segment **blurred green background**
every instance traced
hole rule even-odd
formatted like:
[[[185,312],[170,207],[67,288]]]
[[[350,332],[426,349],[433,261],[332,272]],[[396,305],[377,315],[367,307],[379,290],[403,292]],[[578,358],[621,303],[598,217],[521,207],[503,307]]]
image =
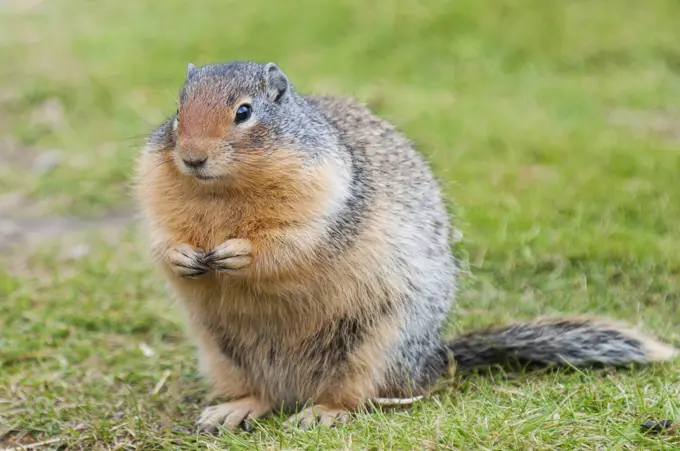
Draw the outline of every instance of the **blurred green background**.
[[[453,331],[547,313],[596,313],[621,318],[678,342],[680,282],[680,4],[674,0],[519,0],[278,2],[240,1],[0,0],[0,444],[8,446],[54,440],[44,446],[98,449],[197,447],[325,448],[576,449],[666,449],[678,440],[672,433],[649,438],[639,433],[639,423],[649,417],[679,418],[679,364],[660,365],[638,371],[526,376],[519,379],[452,381],[440,396],[409,413],[366,415],[345,428],[305,434],[280,432],[276,419],[255,434],[200,439],[188,432],[194,416],[208,400],[178,318],[149,259],[132,213],[128,175],[145,134],[172,112],[187,65],[238,60],[277,61],[299,91],[358,97],[405,132],[426,156],[442,181],[465,239],[456,251],[472,275],[466,275]]]

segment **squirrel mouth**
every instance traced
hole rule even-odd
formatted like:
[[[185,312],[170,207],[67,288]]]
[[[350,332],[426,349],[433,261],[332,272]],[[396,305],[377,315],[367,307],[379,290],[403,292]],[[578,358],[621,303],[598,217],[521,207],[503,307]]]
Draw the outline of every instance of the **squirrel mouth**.
[[[209,181],[217,179],[217,177],[214,177],[206,176],[198,174],[194,174],[194,177],[199,180],[204,181]]]

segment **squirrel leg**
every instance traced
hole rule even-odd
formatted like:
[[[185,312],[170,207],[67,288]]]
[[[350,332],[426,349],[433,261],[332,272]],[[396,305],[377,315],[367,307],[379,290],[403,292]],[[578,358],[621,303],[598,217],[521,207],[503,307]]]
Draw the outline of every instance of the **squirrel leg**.
[[[385,359],[386,351],[397,331],[395,323],[390,317],[383,314],[383,318],[367,317],[358,320],[344,319],[333,322],[334,326],[330,332],[320,340],[318,351],[321,356],[320,362],[325,365],[323,379],[318,381],[310,400],[314,404],[288,419],[287,427],[295,425],[307,429],[316,425],[331,426],[346,422],[352,413],[365,406],[368,401],[379,395],[386,382],[388,368]]]
[[[207,376],[212,383],[214,391],[219,396],[230,398],[240,398],[252,394],[252,390],[248,383],[246,378],[242,371],[234,363],[224,356],[214,339],[206,328],[202,327],[194,321],[190,321],[190,326],[198,342],[199,357],[201,372]]]
[[[208,374],[213,384],[214,390],[217,395],[233,399],[231,401],[206,407],[197,421],[198,428],[200,432],[214,433],[220,425],[227,429],[232,431],[242,427],[246,427],[247,420],[257,419],[271,410],[270,405],[254,395],[240,369],[225,357],[221,353],[214,343],[199,335],[201,354],[201,364],[203,371]]]
[[[364,405],[365,401],[373,397],[377,392],[374,378],[361,363],[361,359],[357,359],[346,368],[340,378],[334,378],[327,380],[320,392],[313,400],[312,405],[289,417],[285,427],[297,426],[302,429],[309,429],[317,425],[329,427],[347,422],[350,418],[350,414]]]
[[[233,399],[229,402],[214,405],[206,408],[197,421],[199,431],[210,433],[214,433],[220,425],[229,430],[234,430],[241,426],[245,426],[244,421],[257,418],[267,413],[271,410],[269,405],[256,396],[240,368],[223,355],[214,337],[206,327],[192,315],[187,315],[188,325],[197,341],[199,352],[201,371],[211,380],[215,394],[219,396]]]

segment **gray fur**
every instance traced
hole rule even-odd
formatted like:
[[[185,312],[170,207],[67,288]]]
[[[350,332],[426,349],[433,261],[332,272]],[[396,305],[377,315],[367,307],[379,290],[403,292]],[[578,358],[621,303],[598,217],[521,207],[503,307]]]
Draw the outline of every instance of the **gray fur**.
[[[453,305],[457,270],[449,245],[450,224],[439,187],[423,157],[415,151],[411,143],[389,123],[374,116],[366,107],[351,100],[312,97],[308,100],[326,115],[333,126],[338,129],[351,159],[360,170],[366,196],[372,196],[371,203],[376,203],[376,197],[385,201],[382,210],[369,207],[363,213],[386,225],[384,239],[389,242],[391,254],[385,263],[393,272],[392,277],[398,276],[407,288],[399,301],[403,310],[400,331],[396,340],[387,352],[386,359],[389,368],[385,383],[391,393],[418,389],[428,384],[446,368],[440,366],[432,370],[432,359],[440,354],[440,333],[443,322]],[[352,222],[361,221],[361,209],[350,216]]]

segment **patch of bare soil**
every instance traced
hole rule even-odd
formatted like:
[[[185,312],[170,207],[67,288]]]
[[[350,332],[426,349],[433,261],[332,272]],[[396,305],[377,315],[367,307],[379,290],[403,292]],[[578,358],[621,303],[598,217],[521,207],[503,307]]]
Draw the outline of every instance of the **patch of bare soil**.
[[[120,209],[112,210],[96,218],[85,219],[72,216],[56,216],[50,213],[54,199],[35,200],[30,198],[20,191],[0,193],[0,257],[9,254],[12,249],[24,249],[48,242],[59,242],[80,232],[96,231],[108,234],[119,232],[132,222],[135,217],[130,209]],[[60,152],[53,150],[44,150],[23,146],[3,138],[0,142],[0,166],[8,170],[25,170],[38,175],[49,171],[61,162]]]
[[[618,109],[611,111],[608,115],[608,121],[614,125],[626,127],[642,133],[651,133],[665,138],[671,140],[680,140],[680,112],[653,110]]]
[[[43,152],[36,149],[20,145],[12,140],[4,138],[6,139],[0,139],[0,165],[7,169],[19,168],[22,169],[31,169],[36,161]]]
[[[33,10],[39,7],[43,4],[43,0],[0,0],[0,6],[4,6],[9,7],[22,12],[29,11]]]
[[[50,241],[56,241],[79,232],[97,231],[109,235],[119,232],[131,223],[134,218],[130,211],[111,211],[104,215],[94,219],[83,219],[75,217],[57,216],[47,216],[39,218],[25,219],[13,219],[7,217],[0,211],[0,235],[0,254],[15,248],[22,247],[30,247]],[[75,253],[84,252],[73,249]]]

